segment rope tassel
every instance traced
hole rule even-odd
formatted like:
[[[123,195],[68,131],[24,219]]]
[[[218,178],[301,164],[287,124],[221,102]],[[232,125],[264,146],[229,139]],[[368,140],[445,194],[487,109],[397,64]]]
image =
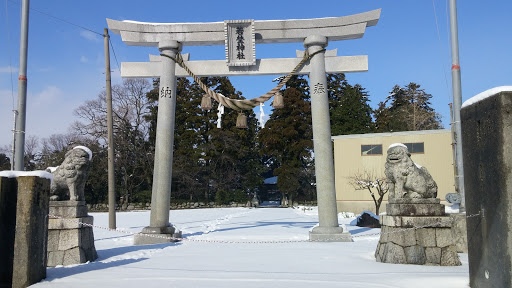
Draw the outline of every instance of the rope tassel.
[[[212,108],[212,103],[211,98],[208,94],[204,94],[201,101],[201,109],[206,110],[211,110]]]
[[[284,108],[284,99],[282,93],[279,91],[275,93],[274,98],[272,102],[272,104],[273,108],[278,109]]]
[[[239,112],[236,123],[236,127],[239,128],[244,129],[248,128],[247,121],[247,117],[243,112]]]

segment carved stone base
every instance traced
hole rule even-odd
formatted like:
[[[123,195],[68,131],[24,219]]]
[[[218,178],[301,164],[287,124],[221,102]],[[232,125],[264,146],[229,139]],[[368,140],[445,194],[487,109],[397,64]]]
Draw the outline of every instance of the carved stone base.
[[[342,227],[327,227],[317,226],[310,231],[309,236],[310,241],[323,242],[352,242],[352,238],[350,232],[344,232]]]
[[[93,227],[84,224],[93,225],[93,216],[88,216],[87,207],[84,201],[50,201],[50,215],[64,218],[49,218],[48,239],[48,267],[54,267],[58,265],[65,265],[78,264],[96,260],[98,256],[94,244]]]
[[[380,239],[375,254],[377,262],[400,264],[432,265],[437,266],[457,266],[461,265],[457,252],[456,241],[451,230],[452,222],[449,216],[444,216],[444,205],[439,204],[439,199],[394,199],[400,201],[390,201],[387,207],[387,215],[381,216],[380,221],[382,226]],[[399,210],[404,215],[397,215]],[[438,207],[442,205],[443,211]]]
[[[143,228],[142,232],[138,234],[134,235],[134,245],[142,245],[161,244],[175,242],[179,242],[182,237],[182,232],[177,230],[174,226],[171,225],[166,227],[147,227]]]

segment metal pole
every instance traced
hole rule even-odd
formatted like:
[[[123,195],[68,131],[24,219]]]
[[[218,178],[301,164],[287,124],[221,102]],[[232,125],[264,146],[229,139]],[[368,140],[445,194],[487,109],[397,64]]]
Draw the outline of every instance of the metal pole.
[[[459,190],[457,180],[457,172],[456,153],[456,138],[455,127],[453,117],[453,103],[449,103],[450,111],[450,121],[452,141],[451,147],[452,145],[453,168],[454,168],[455,183],[454,188],[455,186],[455,191],[458,193]]]
[[[13,139],[11,153],[11,170],[12,170],[16,169],[14,167],[15,144],[16,130],[16,126],[17,110],[13,110],[13,131],[12,129],[13,135]]]
[[[107,119],[108,141],[108,194],[109,216],[109,229],[116,229],[116,218],[115,209],[116,205],[115,198],[115,192],[114,147],[113,135],[112,102],[111,79],[110,63],[109,48],[109,39],[108,28],[104,28],[104,43],[105,49],[106,89]]]
[[[462,153],[463,149],[462,144],[461,130],[460,113],[462,103],[461,82],[461,77],[459,61],[458,34],[456,0],[449,0],[450,20],[451,42],[452,70],[453,103],[453,110],[456,139],[456,155],[457,173],[456,178],[459,190],[458,191],[461,197],[460,212],[465,212],[465,198],[464,181],[463,160]]]
[[[29,0],[22,0],[21,32],[20,30],[20,55],[19,66],[18,89],[18,105],[17,112],[18,110],[15,132],[15,145],[14,166],[14,170],[23,172],[24,168],[25,123],[26,119],[26,105],[27,83],[27,62],[28,40]]]

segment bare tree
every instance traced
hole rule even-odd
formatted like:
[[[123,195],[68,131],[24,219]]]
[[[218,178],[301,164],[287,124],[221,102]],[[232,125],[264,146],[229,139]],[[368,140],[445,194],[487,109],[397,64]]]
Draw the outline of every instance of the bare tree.
[[[113,107],[114,133],[123,129],[129,128],[142,134],[142,137],[147,137],[149,124],[145,121],[144,116],[149,115],[149,111],[150,103],[145,94],[152,88],[150,83],[147,79],[137,78],[123,80],[123,85],[114,85],[112,89]],[[73,113],[82,121],[74,122],[73,126],[79,134],[89,136],[101,141],[106,141],[107,136],[106,117],[106,92],[102,91],[95,100],[91,100],[87,101],[76,109]]]
[[[385,177],[376,177],[374,172],[370,172],[366,170],[362,172],[358,172],[353,176],[349,177],[349,183],[357,190],[365,190],[369,192],[374,202],[376,210],[376,214],[379,214],[380,207],[383,200],[384,196],[388,191],[388,186]]]
[[[40,160],[39,169],[46,169],[47,167],[56,166],[60,164],[64,160],[64,156],[66,152],[72,148],[77,145],[83,145],[87,146],[88,142],[90,142],[86,137],[78,135],[77,133],[71,131],[65,134],[53,134],[48,137],[41,140],[41,155]]]
[[[150,123],[144,119],[150,112],[151,101],[145,95],[153,88],[147,79],[134,78],[124,80],[122,85],[114,85],[112,88],[115,162],[116,170],[116,180],[122,197],[128,201],[130,195],[137,190],[149,188],[141,186],[147,185],[152,171],[147,167],[152,167],[152,152],[148,144]],[[82,120],[73,125],[79,134],[93,138],[103,145],[107,143],[106,108],[106,94],[103,90],[95,100],[89,100],[75,110],[75,115]]]

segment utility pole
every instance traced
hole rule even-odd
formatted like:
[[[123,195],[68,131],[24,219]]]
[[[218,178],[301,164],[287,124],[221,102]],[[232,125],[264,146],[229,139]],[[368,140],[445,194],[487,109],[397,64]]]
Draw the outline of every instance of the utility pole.
[[[27,62],[28,40],[29,4],[29,0],[22,0],[21,32],[20,30],[20,57],[19,66],[18,89],[18,102],[17,115],[14,144],[15,153],[14,158],[14,170],[19,171],[24,171],[25,133],[26,111],[27,79]]]
[[[114,147],[113,134],[112,103],[111,78],[110,62],[109,47],[109,39],[108,28],[104,28],[104,36],[105,57],[105,61],[106,89],[107,114],[108,150],[108,195],[109,217],[109,229],[116,229],[116,218],[115,209],[116,205],[115,200],[115,185],[114,162]]]
[[[461,197],[460,212],[465,212],[465,201],[464,178],[462,150],[461,124],[460,119],[460,113],[462,101],[461,84],[461,77],[459,61],[458,32],[456,0],[449,0],[450,23],[451,41],[452,71],[453,104],[453,121],[455,129],[455,142],[456,152],[455,150],[457,172],[456,177],[458,192]]]
[[[15,142],[16,134],[16,122],[17,114],[18,114],[17,110],[13,110],[13,131],[12,129],[13,135],[13,139],[11,151],[11,170],[15,170],[14,164],[15,150],[15,146],[16,140]]]

